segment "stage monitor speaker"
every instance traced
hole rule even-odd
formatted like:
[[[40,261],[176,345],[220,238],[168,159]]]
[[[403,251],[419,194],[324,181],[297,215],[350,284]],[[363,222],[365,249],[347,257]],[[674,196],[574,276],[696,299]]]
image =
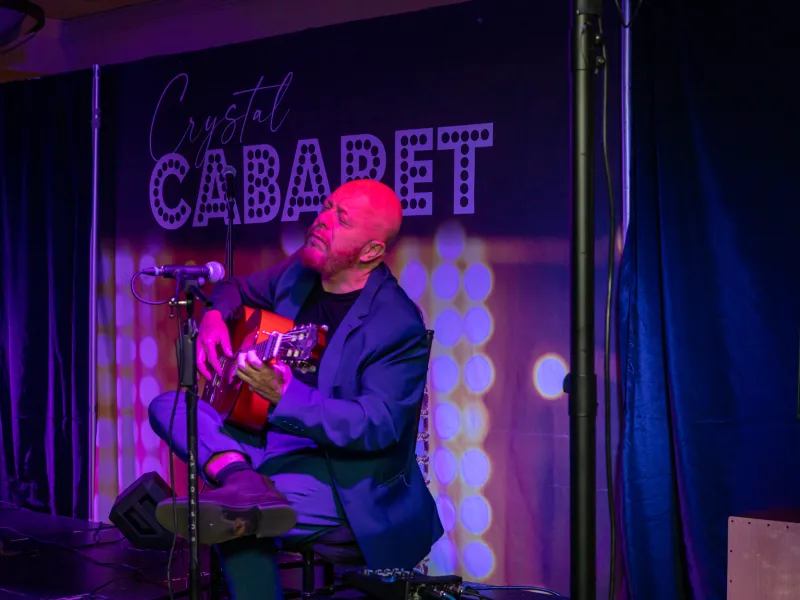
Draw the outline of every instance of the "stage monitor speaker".
[[[730,517],[728,521],[728,563],[727,600],[795,600],[800,598],[800,511],[785,511],[767,511],[749,516]]]
[[[155,515],[156,505],[163,500],[171,498],[172,494],[171,489],[163,479],[155,472],[150,472],[143,475],[120,494],[116,500],[110,512],[109,519],[122,533],[134,547],[142,549],[150,549],[169,550],[172,545],[174,536],[159,524]]]

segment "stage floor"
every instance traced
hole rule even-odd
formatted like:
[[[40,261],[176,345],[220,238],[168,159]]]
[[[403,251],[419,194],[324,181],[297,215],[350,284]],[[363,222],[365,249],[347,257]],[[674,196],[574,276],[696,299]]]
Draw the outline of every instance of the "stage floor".
[[[134,549],[117,529],[108,525],[41,514],[0,503],[0,600],[19,600],[29,598],[48,600],[108,599],[131,600],[169,599],[166,572],[169,552]],[[180,548],[173,559],[171,578],[175,597],[185,597],[188,556],[185,548]],[[509,590],[481,591],[486,597],[497,600],[518,600],[547,597],[542,595]],[[300,585],[300,569],[287,569],[282,572],[285,587],[297,589]],[[201,558],[203,585],[209,584],[209,553],[207,548],[201,548]],[[343,590],[335,594],[336,599],[361,599],[369,597],[352,590]]]

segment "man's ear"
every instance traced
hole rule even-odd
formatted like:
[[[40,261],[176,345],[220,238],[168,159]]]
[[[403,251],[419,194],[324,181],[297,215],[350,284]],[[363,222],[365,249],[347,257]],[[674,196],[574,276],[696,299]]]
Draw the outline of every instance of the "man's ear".
[[[361,253],[360,258],[361,262],[366,263],[370,263],[383,257],[386,251],[386,247],[385,243],[375,240],[367,243]]]

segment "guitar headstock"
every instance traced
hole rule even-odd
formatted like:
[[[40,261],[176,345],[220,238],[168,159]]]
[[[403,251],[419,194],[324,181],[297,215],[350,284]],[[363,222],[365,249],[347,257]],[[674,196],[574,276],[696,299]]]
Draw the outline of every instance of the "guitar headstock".
[[[313,325],[302,325],[294,328],[281,336],[276,356],[285,363],[298,368],[307,368],[313,352],[319,342],[320,333],[325,331],[328,327]]]

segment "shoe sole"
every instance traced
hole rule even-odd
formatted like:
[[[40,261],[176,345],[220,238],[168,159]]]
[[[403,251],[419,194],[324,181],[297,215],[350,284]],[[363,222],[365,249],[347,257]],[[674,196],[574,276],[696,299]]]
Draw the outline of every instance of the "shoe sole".
[[[219,544],[249,535],[254,535],[260,538],[272,538],[287,534],[297,523],[297,514],[289,505],[264,505],[245,507],[235,507],[212,502],[205,502],[201,500],[199,504],[198,532],[200,543],[208,545]],[[156,517],[159,523],[168,530],[188,540],[188,502],[177,502],[173,513],[173,503],[168,501],[156,506]],[[174,522],[175,511],[177,515],[177,523]]]

